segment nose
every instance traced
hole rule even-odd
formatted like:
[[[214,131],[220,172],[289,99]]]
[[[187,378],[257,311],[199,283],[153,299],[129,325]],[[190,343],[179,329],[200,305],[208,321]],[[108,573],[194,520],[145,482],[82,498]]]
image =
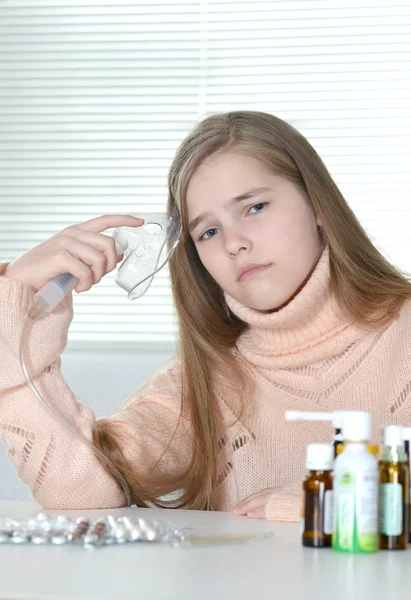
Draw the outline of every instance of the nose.
[[[232,257],[237,256],[240,252],[245,251],[249,251],[252,247],[252,243],[250,239],[242,232],[238,229],[230,229],[230,231],[225,231],[224,236],[225,248],[228,256]]]

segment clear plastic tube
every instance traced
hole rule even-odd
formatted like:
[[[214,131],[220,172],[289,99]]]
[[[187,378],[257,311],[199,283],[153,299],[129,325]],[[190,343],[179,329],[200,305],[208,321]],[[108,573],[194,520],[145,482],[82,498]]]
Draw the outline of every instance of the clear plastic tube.
[[[71,434],[93,451],[103,462],[117,480],[124,492],[127,502],[127,506],[131,506],[132,502],[131,495],[128,484],[123,476],[107,457],[87,439],[83,436],[59,414],[50,407],[45,400],[37,387],[31,377],[27,365],[25,353],[25,349],[27,345],[28,334],[34,319],[38,318],[44,311],[40,303],[36,302],[24,323],[20,339],[19,354],[20,361],[27,384],[37,399],[52,417],[60,423],[64,427],[69,430]]]
[[[174,253],[175,249],[180,241],[180,237],[178,237],[173,244],[163,262],[158,266],[159,260],[160,262],[161,252],[159,253],[157,261],[155,267],[155,269],[151,275],[149,275],[140,281],[130,290],[129,294],[129,298],[133,300],[133,293],[135,293],[136,288],[140,286],[148,280],[152,281],[151,280],[154,276],[156,274],[168,263]],[[165,240],[161,249],[161,251],[166,244],[168,240]]]

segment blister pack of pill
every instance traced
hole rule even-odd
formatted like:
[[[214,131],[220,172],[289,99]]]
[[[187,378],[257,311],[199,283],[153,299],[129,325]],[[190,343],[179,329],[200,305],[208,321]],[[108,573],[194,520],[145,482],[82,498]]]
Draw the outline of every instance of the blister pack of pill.
[[[8,518],[0,519],[0,544],[31,544],[35,545],[48,544],[57,545],[74,544],[93,549],[106,545],[145,542],[167,543],[176,547],[186,539],[186,531],[173,524],[164,524],[154,520],[150,520],[138,517],[134,518],[126,516],[114,517],[110,515],[93,521],[86,517],[79,517],[74,521],[64,514],[52,517],[44,513],[39,513],[34,517],[27,520],[19,520]]]

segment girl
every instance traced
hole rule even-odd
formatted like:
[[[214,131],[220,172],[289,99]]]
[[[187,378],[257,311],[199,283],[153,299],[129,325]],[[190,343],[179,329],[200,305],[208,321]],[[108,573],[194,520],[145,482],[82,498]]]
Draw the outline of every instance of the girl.
[[[176,506],[194,509],[234,510],[239,515],[277,520],[298,520],[306,443],[331,441],[330,424],[284,422],[285,409],[310,410],[359,409],[373,412],[374,441],[378,441],[379,426],[390,423],[411,424],[411,283],[374,248],[314,149],[294,127],[267,113],[240,111],[205,118],[183,142],[170,169],[168,210],[180,212],[184,236],[170,264],[172,288],[179,319],[180,353],[129,399],[126,406],[110,417],[96,420],[90,409],[76,399],[61,375],[60,360],[72,315],[71,297],[34,323],[27,351],[32,375],[50,404],[110,459],[127,480],[136,505]],[[104,216],[67,229],[2,268],[0,280],[1,338],[0,421],[8,452],[20,478],[29,485],[34,497],[46,507],[65,509],[120,507],[126,502],[121,488],[95,455],[48,415],[26,386],[17,358],[20,331],[33,303],[33,293],[56,274],[70,272],[81,280],[76,292],[86,291],[117,265],[113,239],[100,233],[109,227],[141,225],[141,221],[127,216]]]

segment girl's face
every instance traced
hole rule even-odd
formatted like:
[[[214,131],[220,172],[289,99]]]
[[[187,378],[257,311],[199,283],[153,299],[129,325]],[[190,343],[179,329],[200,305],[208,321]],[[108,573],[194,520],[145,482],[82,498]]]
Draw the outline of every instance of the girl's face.
[[[285,305],[302,287],[316,264],[323,249],[323,244],[318,232],[319,225],[308,202],[299,190],[287,180],[270,172],[264,165],[255,159],[233,152],[210,156],[196,171],[190,181],[186,196],[190,233],[203,265],[222,289],[242,304],[259,311],[273,311]]]

